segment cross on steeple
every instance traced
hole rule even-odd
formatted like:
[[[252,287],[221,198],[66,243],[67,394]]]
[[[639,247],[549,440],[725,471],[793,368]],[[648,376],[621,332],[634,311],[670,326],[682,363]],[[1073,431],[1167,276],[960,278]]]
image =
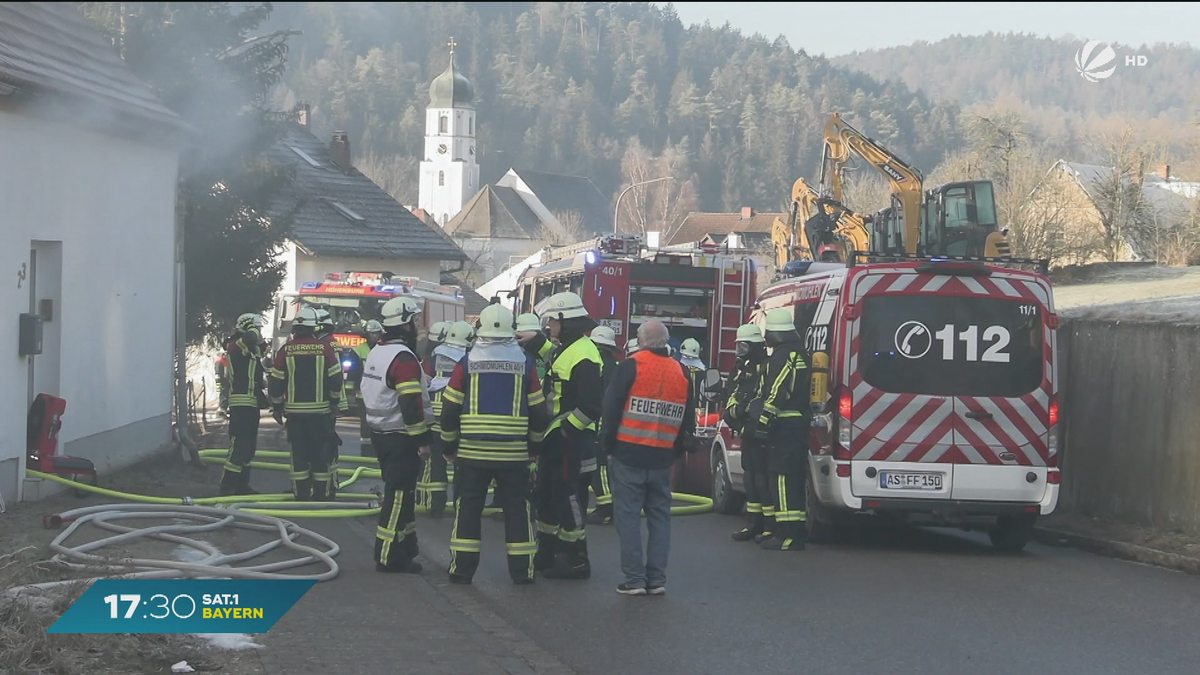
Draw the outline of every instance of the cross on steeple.
[[[456,45],[457,47],[457,42],[455,42],[453,37],[449,37],[451,38],[447,44],[450,48],[450,55],[453,56]]]

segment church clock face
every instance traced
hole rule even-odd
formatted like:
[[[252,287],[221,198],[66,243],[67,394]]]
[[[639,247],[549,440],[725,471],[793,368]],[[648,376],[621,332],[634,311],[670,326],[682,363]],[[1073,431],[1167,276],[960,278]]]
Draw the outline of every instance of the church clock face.
[[[448,150],[447,146],[444,144],[440,144],[437,150],[439,154],[446,154]]]

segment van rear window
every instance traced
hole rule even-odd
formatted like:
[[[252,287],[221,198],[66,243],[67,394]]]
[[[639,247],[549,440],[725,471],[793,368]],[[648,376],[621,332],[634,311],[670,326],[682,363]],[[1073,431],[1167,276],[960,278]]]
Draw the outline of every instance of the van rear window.
[[[858,362],[864,381],[886,392],[950,396],[997,397],[1018,397],[1029,393],[1039,386],[1043,378],[1042,327],[1042,308],[1038,304],[1016,300],[959,296],[918,295],[914,296],[872,296],[863,299],[861,336]]]

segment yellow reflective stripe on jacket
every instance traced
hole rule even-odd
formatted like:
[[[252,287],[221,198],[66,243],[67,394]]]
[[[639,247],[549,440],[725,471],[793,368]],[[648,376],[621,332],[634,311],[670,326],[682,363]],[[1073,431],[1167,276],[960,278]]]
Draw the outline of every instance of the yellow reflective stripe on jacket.
[[[443,390],[443,399],[448,402],[459,405],[463,404],[465,400],[465,394],[453,388],[448,387]]]

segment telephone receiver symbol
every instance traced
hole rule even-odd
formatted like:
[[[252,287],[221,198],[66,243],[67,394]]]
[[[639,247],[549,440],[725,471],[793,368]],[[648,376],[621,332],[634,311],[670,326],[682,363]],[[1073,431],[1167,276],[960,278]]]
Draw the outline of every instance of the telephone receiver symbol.
[[[906,354],[911,353],[910,346],[911,340],[916,336],[924,334],[926,330],[922,325],[916,325],[906,335],[901,345],[901,350]]]

